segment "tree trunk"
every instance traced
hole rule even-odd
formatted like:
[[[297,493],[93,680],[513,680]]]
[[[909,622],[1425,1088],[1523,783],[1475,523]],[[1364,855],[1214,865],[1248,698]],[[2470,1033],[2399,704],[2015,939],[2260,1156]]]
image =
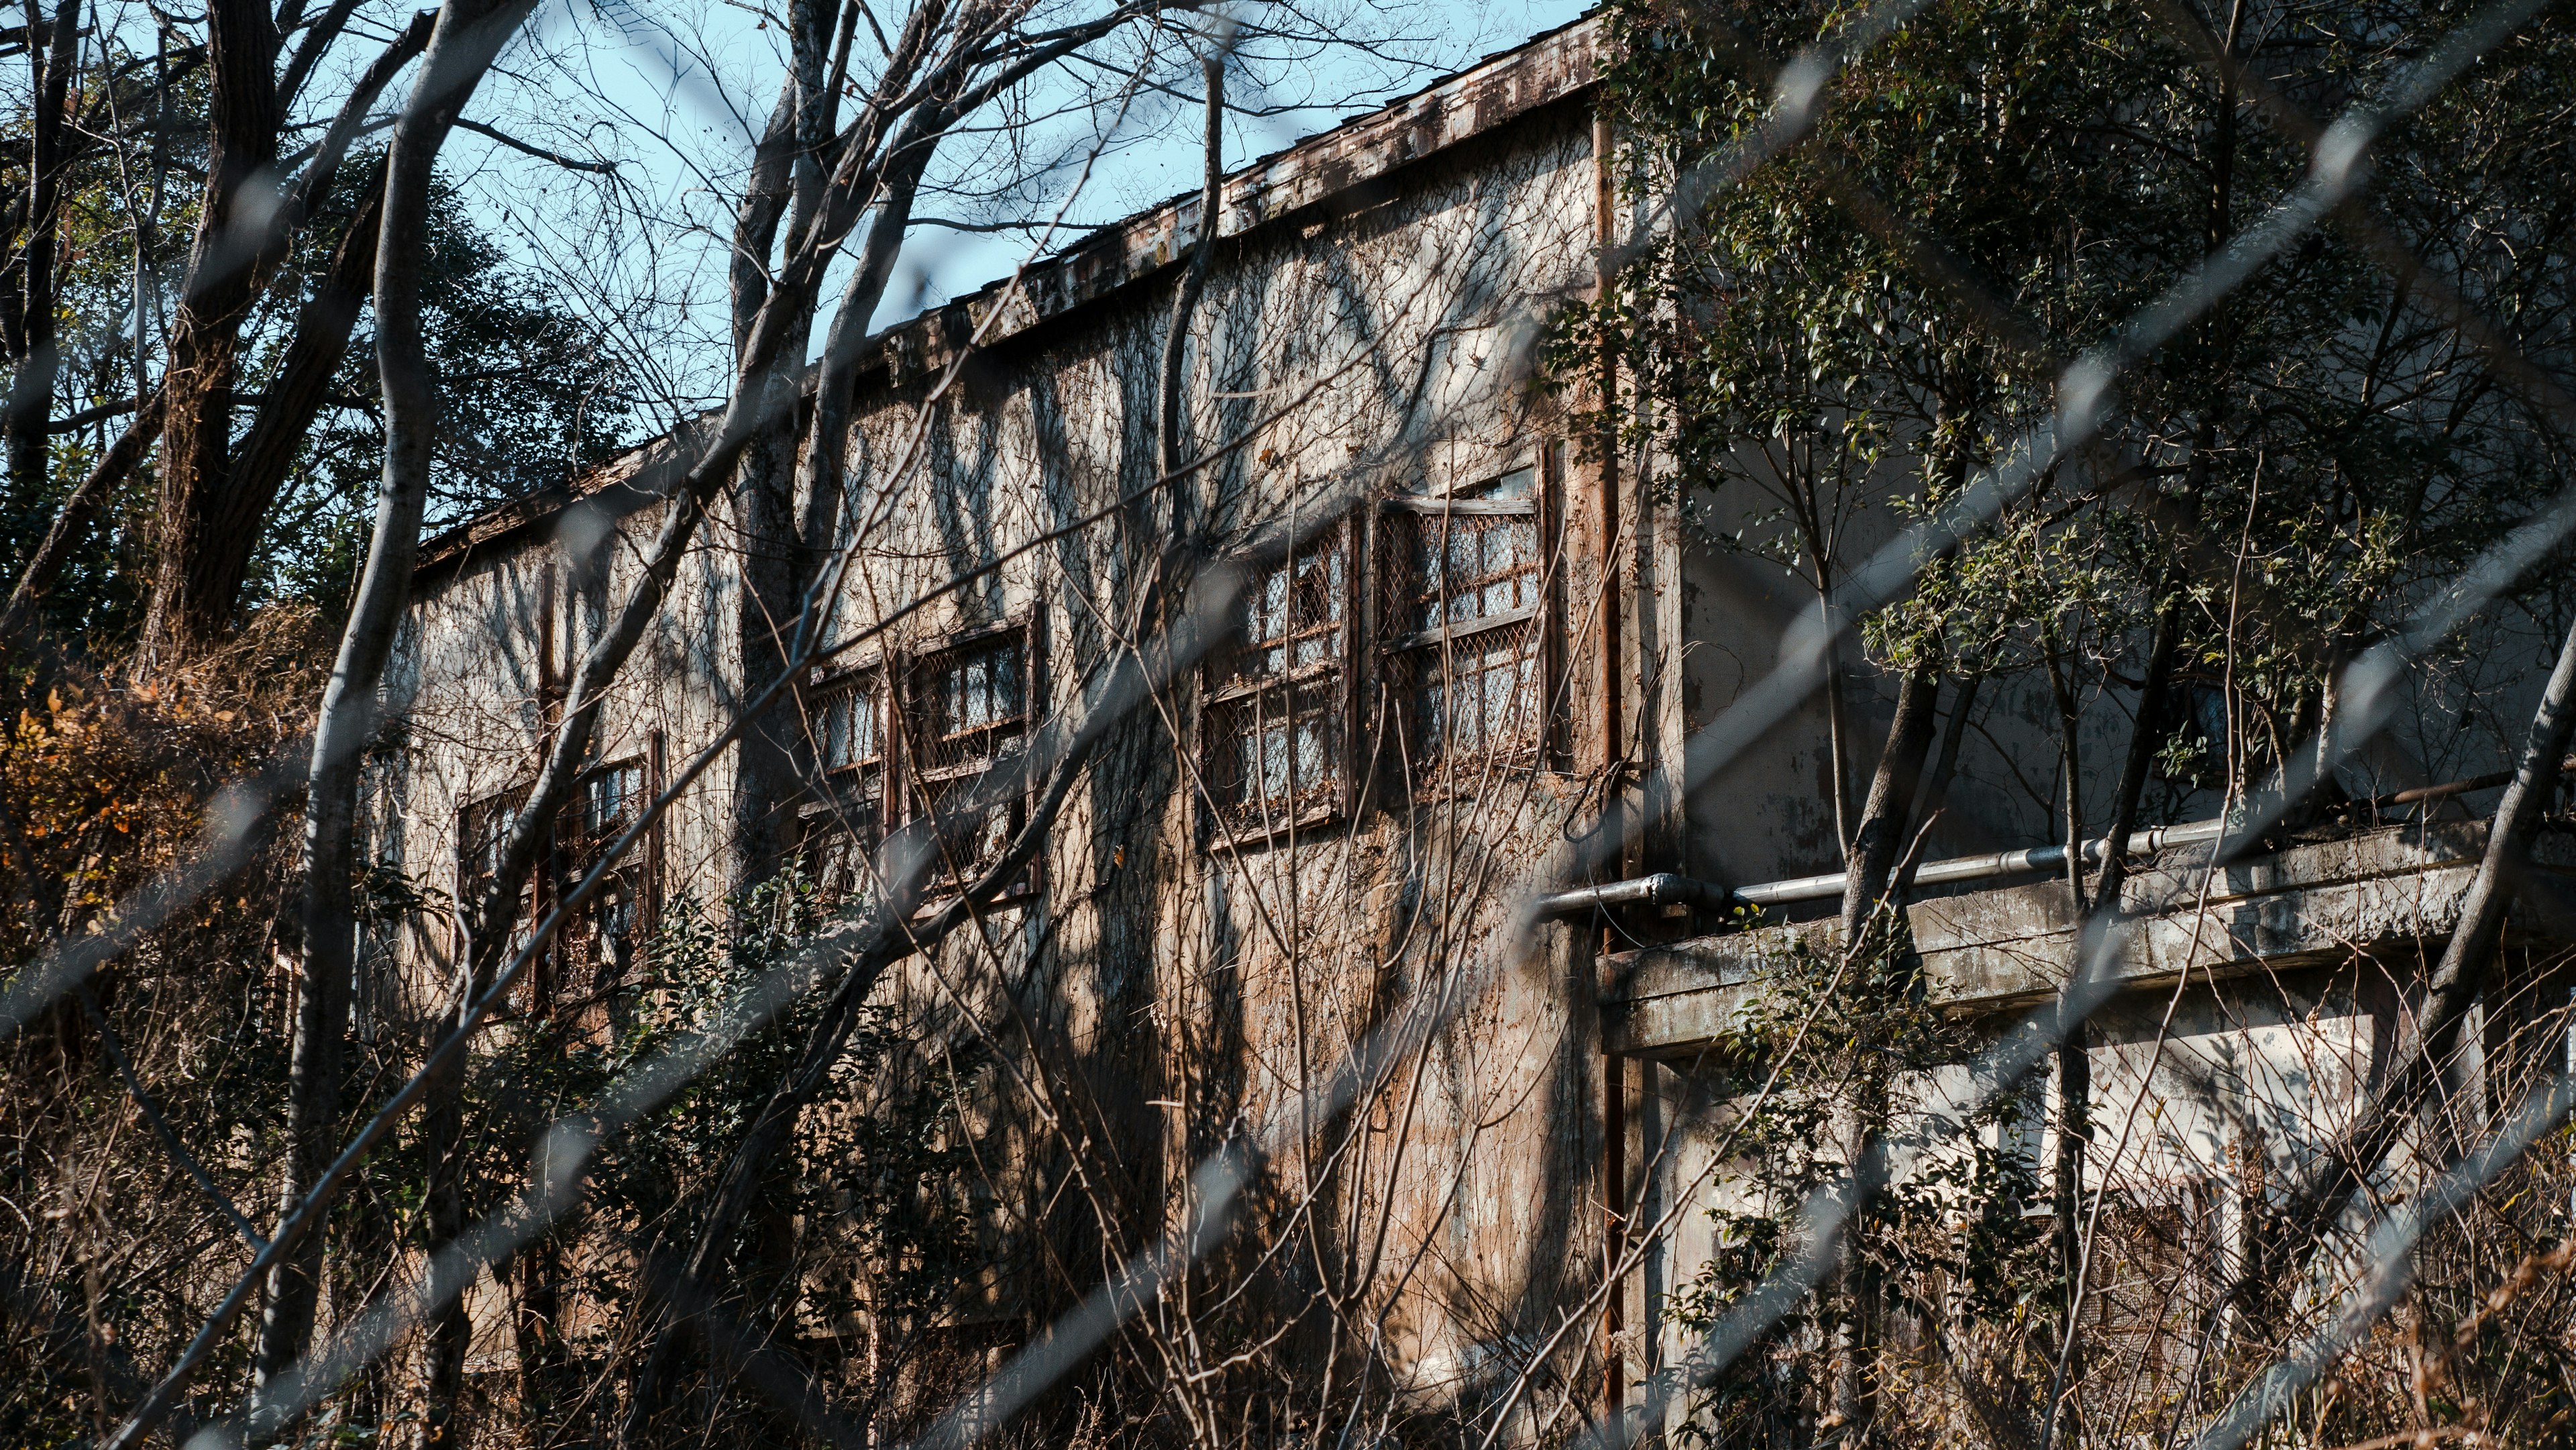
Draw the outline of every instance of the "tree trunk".
[[[1904,825],[1912,817],[1913,799],[1935,731],[1940,674],[1926,666],[1907,674],[1900,683],[1894,714],[1846,860],[1847,879],[1842,909],[1845,952],[1852,955],[1875,945],[1882,934],[1872,928],[1883,900],[1904,841]]]
[[[275,166],[285,107],[275,77],[280,35],[254,0],[214,0],[211,14],[226,40],[212,48],[214,109],[207,198],[172,327],[163,386],[169,411],[162,459],[158,559],[143,632],[146,661],[174,661],[229,627],[267,512],[325,393],[372,271],[376,201],[362,206],[325,279],[300,314],[278,385],[262,405],[239,457],[232,452],[232,392],[238,369],[241,332],[254,306],[290,253],[293,238],[333,187],[374,102],[429,41],[434,17],[416,14],[357,79],[292,187],[273,197],[245,196]],[[328,14],[293,62],[307,68],[337,27]]]
[[[745,449],[735,477],[734,500],[741,552],[741,587],[735,603],[737,698],[748,699],[786,670],[809,569],[796,526],[793,492],[797,479],[798,412],[792,379],[774,381],[773,415]],[[727,888],[738,896],[781,870],[795,847],[794,811],[799,794],[797,718],[793,710],[774,706],[747,727],[736,746]]]
[[[208,539],[256,541],[280,490],[299,458],[347,351],[350,334],[371,286],[381,225],[382,193],[380,185],[361,205],[335,250],[331,268],[299,313],[288,348],[231,466],[230,486],[209,501]],[[211,618],[228,619],[238,607],[252,557],[251,549],[229,547],[201,552],[198,572]]]
[[[803,429],[793,382],[774,377],[758,429],[742,456],[733,487],[744,560],[736,621],[740,697],[748,698],[785,669],[812,566],[797,509],[799,439]],[[804,231],[822,200],[816,149],[829,140],[825,119],[832,106],[823,82],[830,44],[830,12],[798,0],[789,8],[790,64],[737,212],[731,279],[738,374],[757,314],[769,296],[768,266],[784,221],[791,239]],[[796,848],[793,812],[800,793],[794,712],[775,707],[745,730],[737,746],[728,886],[738,895],[776,873]],[[790,319],[785,356],[806,355],[813,314],[800,307]]]
[[[2275,1264],[2303,1263],[2310,1248],[2332,1229],[2364,1182],[2402,1139],[2420,1098],[2440,1077],[2458,1050],[2460,1029],[2470,1006],[2486,987],[2508,910],[2535,835],[2550,806],[2576,724],[2576,627],[2572,625],[2534,718],[2515,775],[2499,803],[2485,851],[2462,906],[2459,922],[2430,980],[2422,1006],[2400,1027],[2387,1078],[2354,1128],[2328,1156],[2322,1179],[2303,1199],[2303,1208],[2285,1218],[2298,1239],[2274,1259]]]
[[[877,980],[888,967],[916,953],[934,952],[949,933],[970,922],[1004,893],[1047,840],[1065,802],[1112,726],[1144,697],[1134,682],[1160,635],[1118,655],[1062,734],[1066,747],[1048,769],[1024,824],[1002,856],[927,921],[912,921],[935,858],[930,821],[915,821],[886,846],[885,860],[913,862],[910,871],[888,878],[886,896],[863,921],[840,930],[847,961],[820,1017],[808,1032],[793,1069],[783,1078],[728,1159],[685,1260],[673,1268],[657,1253],[646,1276],[648,1312],[660,1314],[661,1324],[648,1334],[618,1443],[632,1448],[647,1444],[672,1371],[680,1336],[713,1302],[715,1282],[777,1154],[786,1144],[798,1117],[829,1078]],[[1021,782],[988,780],[981,790],[1016,789]]]
[[[60,233],[60,180],[65,150],[62,139],[68,82],[77,56],[81,0],[62,0],[53,22],[50,44],[40,50],[35,36],[42,16],[36,0],[27,0],[28,52],[33,68],[34,112],[30,119],[31,192],[28,216],[29,227],[20,266],[23,352],[5,404],[7,461],[12,483],[22,498],[42,497],[48,478],[48,429],[53,391],[59,375],[56,262]]]
[[[1852,769],[1848,695],[1849,677],[1839,637],[1828,637],[1825,654],[1825,694],[1828,733],[1829,799],[1833,811],[1838,851],[1848,858],[1858,840],[1850,784]],[[1817,598],[1823,628],[1833,629],[1831,591],[1820,588]]]
[[[1903,843],[1904,827],[1913,814],[1914,796],[1935,731],[1940,673],[1927,665],[1909,672],[1900,682],[1895,711],[1846,861],[1847,879],[1842,911],[1845,960],[1857,967],[1901,938],[1880,914]],[[1871,1415],[1876,1296],[1857,1251],[1858,1222],[1847,1223],[1835,1244],[1836,1261],[1828,1294],[1839,1303],[1834,1332],[1830,1410],[1842,1444],[1855,1443]],[[1860,1163],[1879,1104],[1862,1103],[1846,1128],[1845,1161]]]
[[[74,551],[80,547],[101,510],[159,436],[163,415],[160,395],[156,392],[146,401],[72,494],[67,498],[13,588],[5,609],[0,611],[0,653],[28,649],[34,641],[27,634],[35,627],[36,612]]]
[[[2061,1338],[2060,1374],[2052,1380],[2050,1403],[2043,1408],[2046,1428],[2054,1431],[2067,1374],[2081,1378],[2080,1316],[2082,1284],[2083,1192],[2090,1139],[2090,1065],[2086,1023],[2077,1021],[2052,1048],[2058,1107],[2052,1182],[2052,1245],[2068,1292]],[[2045,656],[2046,672],[2057,714],[2061,737],[2061,827],[2066,844],[2065,875],[2073,915],[2085,917],[2081,760],[2078,706],[2053,638]],[[2079,935],[2078,961],[2069,963],[2070,977],[2081,971],[2085,937]]]
[[[1889,885],[1890,897],[1900,902],[1909,900],[1922,853],[1914,848],[1914,837],[1927,830],[1945,806],[1966,729],[1980,686],[1980,676],[1963,676],[1955,690],[1931,769],[1919,793],[1901,875]]]
[[[284,119],[275,88],[280,37],[263,0],[208,0],[210,111],[207,185],[180,301],[173,320],[163,386],[167,413],[160,471],[159,556],[144,628],[144,659],[153,664],[173,662],[228,625],[229,600],[218,613],[207,568],[209,559],[256,543],[208,534],[212,503],[225,491],[241,333],[259,289],[249,240],[258,223],[252,212],[265,200],[246,196],[246,188],[267,185]]]
[[[518,891],[533,867],[541,825],[565,805],[589,750],[606,692],[656,616],[715,488],[741,468],[747,452],[780,412],[794,419],[792,369],[802,356],[806,326],[782,315],[809,312],[819,266],[785,268],[780,286],[761,290],[755,316],[738,330],[744,347],[733,398],[709,449],[678,486],[637,583],[578,668],[567,695],[572,705],[557,730],[520,817],[502,844],[500,864],[482,903],[459,903],[468,923],[465,974],[459,988],[459,1011],[489,988],[508,945]],[[909,221],[911,195],[931,149],[924,144],[906,160],[906,171],[882,189],[863,257],[846,286],[822,373],[828,393],[837,357],[845,375],[889,276],[894,252]],[[453,1109],[461,1082],[453,1072],[432,1086],[424,1137],[433,1168],[432,1248],[450,1241],[465,1225],[466,1187],[454,1175],[454,1154],[462,1123]],[[451,1403],[460,1378],[466,1328],[461,1305],[451,1302],[431,1318],[432,1403]],[[846,396],[839,409],[815,411],[842,422],[828,435],[817,421],[813,436],[835,438],[834,455],[846,447]],[[768,682],[745,678],[753,693]]]
[[[315,728],[306,828],[301,1000],[290,1080],[290,1156],[281,1200],[291,1208],[317,1180],[335,1145],[340,1067],[355,960],[352,867],[358,857],[357,806],[364,752],[377,727],[376,694],[405,609],[417,557],[438,419],[437,397],[422,333],[420,289],[435,159],[456,116],[501,45],[534,5],[532,0],[452,0],[440,12],[421,72],[387,147],[375,272],[376,348],[385,412],[386,452],[370,549]],[[309,1345],[326,1237],[318,1226],[274,1270],[253,1360],[262,1384],[298,1359]]]
[[[903,928],[915,906],[921,871],[910,881],[891,880],[872,934],[853,955],[820,1021],[810,1031],[792,1072],[780,1083],[731,1156],[684,1263],[647,1278],[672,1282],[648,1289],[663,1318],[642,1356],[619,1441],[627,1447],[643,1444],[661,1410],[684,1333],[710,1305],[716,1277],[797,1117],[824,1084],[876,982],[886,968],[914,952],[926,952],[1002,892],[1045,841],[1063,802],[1103,735],[1093,721],[1073,732],[1073,746],[1050,770],[1050,781],[1009,850],[982,878],[925,925]],[[836,514],[848,441],[847,400],[858,339],[889,274],[926,154],[887,179],[886,199],[852,282],[872,297],[865,309],[844,297],[829,336],[808,440],[803,530],[810,536]],[[1158,454],[1164,475],[1178,471],[1182,338],[1201,290],[1216,234],[1221,186],[1222,60],[1212,57],[1203,68],[1208,90],[1206,179],[1197,241],[1167,332],[1158,398]],[[1140,640],[1155,621],[1164,550],[1157,549],[1145,583],[1130,600],[1132,637]],[[1122,659],[1116,669],[1141,668],[1142,649]],[[907,853],[891,842],[883,858],[900,861]],[[1171,516],[1179,518],[1177,482]]]
[[[2081,1214],[2085,1152],[2090,1140],[2090,1064],[2080,1024],[2054,1051],[2062,1114],[2053,1189],[2057,1206],[2057,1254],[2068,1285],[2068,1315],[2044,1413],[2040,1450],[2054,1444],[2068,1384],[2080,1382],[2083,1370],[2079,1312],[2087,1278]],[[2104,947],[2103,934],[2115,928],[2121,911],[2120,900],[2129,869],[2126,843],[2136,828],[2146,782],[2158,744],[2157,734],[2182,625],[2179,604],[2167,604],[2158,614],[2129,745],[2116,789],[2104,863],[2095,884],[2093,909],[2077,945],[2078,959],[2070,964],[2070,974],[2083,970],[2085,955]],[[2070,813],[2070,829],[2080,829],[2080,819]],[[2061,696],[2061,710],[2072,703]]]
[[[2167,710],[2173,668],[2182,630],[2181,605],[2170,602],[2158,613],[2137,708],[2135,725],[2116,790],[2112,815],[2105,835],[2110,844],[2094,890],[2096,915],[2107,919],[2116,912],[2130,867],[2125,843],[2137,828],[2145,788],[2159,744],[2156,731]]]
[[[561,1228],[539,1236],[512,1255],[506,1271],[513,1283],[513,1342],[519,1370],[519,1397],[523,1424],[533,1436],[569,1434],[569,1426],[552,1424],[568,1358],[562,1331],[565,1229]]]

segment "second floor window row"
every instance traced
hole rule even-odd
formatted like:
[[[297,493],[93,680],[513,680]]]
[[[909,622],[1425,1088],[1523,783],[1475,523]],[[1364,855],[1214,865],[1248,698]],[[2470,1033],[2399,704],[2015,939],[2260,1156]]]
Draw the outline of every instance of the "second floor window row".
[[[1384,780],[1415,791],[1472,791],[1502,773],[1523,773],[1541,764],[1546,748],[1546,522],[1538,469],[1529,466],[1447,494],[1390,498],[1372,516],[1342,519],[1252,573],[1239,599],[1230,644],[1207,660],[1201,697],[1199,773],[1226,834],[1259,836],[1344,815],[1356,806],[1363,751],[1385,768]],[[1009,842],[1025,805],[962,807],[955,802],[1032,733],[1040,694],[1032,626],[1018,622],[970,632],[814,683],[806,697],[814,765],[826,800],[808,809],[867,851],[895,824],[926,814],[950,817],[939,841],[949,870],[992,858]],[[1364,641],[1359,605],[1365,585],[1378,603]]]
[[[1365,735],[1388,773],[1418,791],[1471,790],[1499,772],[1523,772],[1539,765],[1545,749],[1545,521],[1538,470],[1530,466],[1446,495],[1390,498],[1378,512],[1372,537],[1378,603],[1372,650],[1354,649],[1360,523],[1349,519],[1306,541],[1247,581],[1234,647],[1209,668],[1201,725],[1208,788],[1227,834],[1258,836],[1331,818],[1354,807]],[[1354,680],[1371,671],[1384,685],[1383,707],[1364,705]]]

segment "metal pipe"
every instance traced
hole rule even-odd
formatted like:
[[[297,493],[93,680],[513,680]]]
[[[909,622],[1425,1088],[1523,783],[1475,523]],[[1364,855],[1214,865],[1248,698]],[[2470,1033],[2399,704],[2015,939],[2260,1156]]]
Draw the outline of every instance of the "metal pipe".
[[[1687,903],[1720,910],[1743,904],[1770,905],[1838,898],[1847,890],[1848,872],[1836,872],[1732,888],[1665,873],[1559,893],[1542,901],[1542,917],[1562,917],[1613,906]],[[2065,864],[2066,848],[2060,844],[1929,862],[1916,872],[1916,885],[1937,885],[2056,870]],[[2214,842],[2225,834],[2225,821],[2212,819],[2132,832],[2127,841],[2127,856],[2151,855],[2168,847]],[[2514,778],[2510,772],[2402,791],[2370,802],[2383,807],[2409,805],[2502,785]],[[2083,842],[2083,860],[2096,865],[2107,857],[2107,838]],[[2570,757],[2564,769],[2576,774],[2576,757]]]
[[[1541,918],[1560,918],[1616,906],[1690,904],[1721,910],[1739,904],[1735,895],[1722,885],[1666,873],[1656,873],[1648,876],[1576,889],[1546,897],[1540,904]]]
[[[1546,898],[1540,908],[1542,917],[1563,917],[1612,906],[1689,904],[1724,910],[1740,904],[1771,905],[1839,898],[1847,888],[1848,872],[1836,872],[1733,888],[1665,873],[1565,892]],[[1938,885],[2054,870],[2064,864],[2067,849],[2059,844],[1929,862],[1916,872],[1917,885]],[[2170,847],[2211,842],[2224,835],[2225,821],[2214,819],[2132,832],[2127,841],[2128,856],[2149,855]],[[2099,838],[2083,842],[2083,860],[2095,864],[2105,859],[2109,842]]]
[[[2050,845],[1982,855],[1947,859],[1924,864],[1915,875],[1917,885],[1936,885],[2053,870],[2065,864],[2067,847]],[[1737,888],[1734,894],[1743,901],[1764,905],[1841,897],[1848,885],[1848,872],[1837,872]],[[2215,841],[2224,833],[2225,821],[2213,819],[2132,832],[2127,840],[2127,856],[2150,855],[2168,847]],[[2107,856],[2108,840],[2099,837],[2082,843],[2083,860],[2096,864]]]

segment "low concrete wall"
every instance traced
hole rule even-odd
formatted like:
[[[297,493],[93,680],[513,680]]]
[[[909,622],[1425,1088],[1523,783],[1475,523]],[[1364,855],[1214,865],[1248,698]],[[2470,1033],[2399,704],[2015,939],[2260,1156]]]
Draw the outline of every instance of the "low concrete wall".
[[[2139,871],[2123,890],[2123,905],[2141,917],[2112,966],[2124,987],[2169,986],[2186,972],[2215,980],[2251,972],[2318,965],[2451,933],[2487,840],[2484,822],[2436,822],[2383,828],[2207,868],[2205,847],[2172,850]],[[1605,1047],[1614,1054],[1679,1060],[1695,1056],[1754,1000],[1770,965],[1797,951],[1829,952],[1840,948],[1839,922],[1821,921],[1683,941],[1615,956],[1613,986],[1605,995]],[[1970,1015],[2019,1008],[2051,996],[2071,970],[2079,925],[2063,882],[2045,881],[1924,900],[1907,909],[1928,995],[1937,1004]],[[2534,849],[2537,883],[2547,894],[2576,893],[2576,835],[2550,830]],[[2518,902],[2507,938],[2525,942],[2567,939],[2565,927]]]

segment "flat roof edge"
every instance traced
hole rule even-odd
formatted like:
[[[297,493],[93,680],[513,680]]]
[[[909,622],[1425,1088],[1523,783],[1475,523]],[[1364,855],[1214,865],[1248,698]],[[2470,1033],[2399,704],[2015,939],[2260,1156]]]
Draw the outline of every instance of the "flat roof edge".
[[[1244,236],[1505,127],[1544,107],[1585,92],[1596,83],[1601,19],[1592,14],[1486,58],[1389,105],[1297,142],[1233,173],[1225,179],[1219,237]],[[1005,278],[871,337],[866,346],[876,356],[862,368],[898,386],[947,365],[1008,296],[1010,309],[992,322],[986,347],[1102,303],[1173,264],[1197,229],[1201,198],[1195,191],[1105,227],[1026,269],[1016,295]],[[467,566],[472,556],[554,516],[579,499],[616,499],[621,513],[658,498],[668,481],[651,477],[672,440],[665,433],[571,480],[512,499],[424,541],[413,573],[416,584]]]

